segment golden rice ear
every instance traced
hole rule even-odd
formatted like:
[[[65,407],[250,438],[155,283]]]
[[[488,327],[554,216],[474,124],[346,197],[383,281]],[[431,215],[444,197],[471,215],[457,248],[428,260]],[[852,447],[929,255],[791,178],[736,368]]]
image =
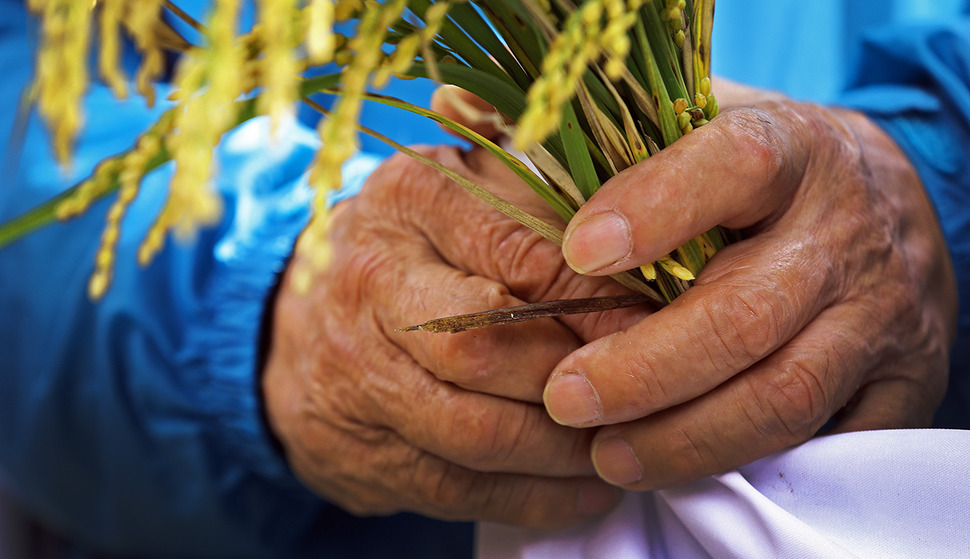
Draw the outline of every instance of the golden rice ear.
[[[271,115],[274,132],[282,117],[294,113],[294,103],[298,100],[300,73],[305,69],[297,60],[297,47],[303,41],[298,0],[262,0],[258,3],[259,9],[258,35],[263,52],[258,60],[259,79],[262,90],[257,107],[258,113]]]
[[[243,92],[246,58],[238,37],[239,0],[217,0],[205,29],[206,47],[192,49],[183,56],[176,75],[176,85],[179,92],[179,100],[173,114],[172,132],[165,137],[165,147],[171,154],[175,164],[165,205],[149,230],[139,249],[138,258],[140,264],[147,265],[164,245],[165,237],[171,232],[184,239],[192,238],[199,228],[216,223],[221,215],[221,198],[211,189],[212,150],[224,133],[238,124],[238,99]]]
[[[333,0],[310,0],[302,11],[303,26],[305,30],[304,35],[304,42],[309,63],[315,65],[321,65],[329,63],[333,60],[337,45],[336,37],[334,31],[334,25],[336,21],[336,9]]]
[[[112,90],[116,97],[121,98],[127,97],[128,91],[127,79],[123,74],[119,66],[120,55],[119,40],[121,21],[124,11],[124,0],[103,0],[100,4],[99,31],[100,45],[98,59],[99,73]]]
[[[93,11],[88,0],[31,0],[27,6],[41,17],[40,46],[38,50],[33,95],[39,112],[51,131],[55,156],[61,164],[67,165],[70,160],[73,142],[83,122],[81,101],[88,84],[87,60],[90,46],[91,27]]]
[[[533,144],[541,142],[557,129],[564,106],[569,103],[577,91],[590,65],[605,57],[606,61],[606,73],[615,76],[620,76],[631,46],[627,33],[638,20],[636,13],[643,4],[643,0],[631,0],[627,2],[616,0],[594,0],[585,3],[568,17],[562,30],[557,33],[550,32],[551,43],[547,54],[542,62],[542,72],[530,88],[528,94],[528,107],[518,123],[518,127],[514,135],[515,144],[518,149],[526,150]]]
[[[183,52],[176,75],[175,108],[164,116],[166,130],[157,125],[128,154],[116,157],[63,196],[0,227],[0,246],[48,221],[78,215],[95,199],[118,192],[109,214],[90,288],[93,297],[102,294],[109,284],[119,221],[136,193],[141,174],[170,158],[176,163],[167,201],[139,248],[139,261],[147,264],[172,232],[184,238],[220,217],[221,198],[209,187],[213,149],[225,132],[258,114],[272,115],[275,124],[301,98],[313,107],[308,95],[337,86],[339,96],[333,111],[321,120],[318,131],[322,143],[310,171],[316,216],[299,248],[313,268],[329,261],[327,193],[341,184],[340,166],[357,150],[357,123],[364,98],[425,115],[491,152],[518,174],[527,166],[495,144],[448,118],[368,91],[393,76],[430,78],[475,93],[513,124],[497,119],[495,128],[512,136],[534,166],[524,180],[566,221],[613,175],[651,156],[717,115],[719,105],[711,90],[709,49],[714,0],[588,0],[578,3],[542,0],[387,0],[259,0],[259,20],[252,31],[241,36],[236,26],[240,0],[213,0],[210,20],[200,24],[169,0],[28,0],[29,7],[43,18],[42,40],[32,98],[49,124],[58,157],[65,162],[81,121],[80,99],[88,79],[84,63],[93,14],[98,14],[101,33],[99,73],[119,96],[127,93],[126,80],[118,68],[118,29],[130,34],[143,59],[135,77],[138,91],[151,103],[154,93],[152,81],[163,71],[163,49]],[[715,227],[655,263],[614,276],[622,284],[642,293],[655,293],[654,285],[668,301],[683,291],[730,235]],[[163,11],[182,19],[205,38],[194,47],[161,17]],[[307,66],[332,62],[341,67],[339,74],[302,79]],[[334,25],[352,18],[358,24],[351,39],[334,32]],[[493,205],[531,227],[529,218],[498,202]],[[457,175],[453,180],[472,191],[477,190]]]
[[[136,4],[130,1],[125,1],[120,24],[130,35],[137,49],[142,54],[142,61],[136,73],[136,86],[139,94],[144,97],[150,106],[154,104],[154,92],[153,83],[160,76],[164,69],[164,57],[158,39],[156,30],[162,19],[162,0],[141,0]]]
[[[400,18],[407,6],[406,0],[393,0],[383,4],[376,3],[338,2],[335,17],[340,18],[348,11],[362,13],[357,33],[349,42],[348,49],[354,53],[342,73],[341,95],[333,111],[319,123],[318,130],[322,144],[311,168],[310,183],[314,190],[314,217],[297,246],[303,265],[293,273],[297,290],[306,291],[314,274],[329,264],[332,249],[327,238],[330,225],[330,211],[327,205],[328,194],[341,185],[341,166],[356,152],[358,144],[356,124],[358,120],[364,95],[373,75],[386,59],[383,49],[390,26]]]

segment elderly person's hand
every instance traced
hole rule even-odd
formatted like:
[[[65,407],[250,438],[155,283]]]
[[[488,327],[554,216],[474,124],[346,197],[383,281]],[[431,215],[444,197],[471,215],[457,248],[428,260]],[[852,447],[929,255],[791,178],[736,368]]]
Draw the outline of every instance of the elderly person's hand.
[[[657,155],[610,180],[570,222],[562,250],[571,267],[587,275],[604,275],[650,262],[716,224],[742,230],[746,239],[721,251],[700,274],[694,287],[670,305],[632,327],[590,343],[560,362],[543,394],[548,411],[559,423],[578,427],[603,426],[593,440],[593,460],[601,478],[629,489],[661,488],[733,468],[812,437],[828,424],[832,432],[929,425],[947,385],[948,353],[954,335],[957,300],[951,262],[934,211],[912,166],[892,140],[863,114],[794,102],[731,84],[722,84],[719,93],[725,107],[748,99],[753,105],[733,107]]]
[[[331,240],[335,254],[332,265],[316,277],[308,294],[295,293],[286,274],[276,303],[272,339],[263,381],[268,418],[295,472],[309,488],[355,514],[378,514],[411,511],[446,519],[490,520],[536,527],[562,527],[605,513],[618,501],[618,491],[597,478],[589,455],[593,431],[569,429],[552,422],[542,405],[542,393],[547,377],[559,361],[586,341],[572,331],[589,331],[589,339],[606,333],[598,324],[632,324],[646,312],[628,309],[597,316],[574,317],[563,323],[549,319],[458,334],[401,333],[397,329],[433,318],[518,304],[530,300],[615,294],[624,292],[609,279],[579,277],[566,266],[558,248],[478,201],[431,168],[399,155],[377,169],[358,197],[336,206]],[[453,147],[422,151],[482,184],[496,185],[497,191],[540,213],[541,201],[498,162],[485,163],[482,152],[463,153]]]
[[[557,423],[577,427],[605,426],[594,436],[592,457],[601,478],[637,491],[664,488],[736,467],[810,438],[824,428],[827,432],[928,426],[947,386],[948,354],[954,336],[957,299],[951,262],[935,213],[911,164],[891,139],[861,113],[793,102],[784,97],[721,80],[716,87],[723,114],[659,154],[609,180],[570,222],[562,250],[569,264],[579,272],[597,277],[647,264],[717,224],[742,230],[746,239],[721,251],[699,275],[695,286],[669,306],[634,325],[585,345],[562,361],[551,376],[544,393],[545,406]],[[447,95],[438,95],[438,109],[458,119],[464,118]],[[491,138],[500,134],[492,123],[468,123]],[[465,103],[485,109],[480,99],[462,92]]]

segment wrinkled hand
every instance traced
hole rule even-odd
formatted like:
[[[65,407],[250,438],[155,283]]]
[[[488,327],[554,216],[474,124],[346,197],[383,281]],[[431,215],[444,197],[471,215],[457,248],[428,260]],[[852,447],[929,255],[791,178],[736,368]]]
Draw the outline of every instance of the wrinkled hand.
[[[336,207],[333,228],[334,263],[314,280],[310,294],[295,294],[286,275],[275,307],[274,330],[263,386],[270,422],[295,472],[311,490],[356,514],[385,514],[405,510],[447,519],[491,520],[538,527],[563,527],[606,512],[618,501],[618,491],[597,479],[589,456],[592,431],[570,429],[553,423],[542,406],[542,392],[549,373],[559,361],[586,341],[572,331],[589,331],[589,340],[605,333],[600,324],[632,324],[646,313],[630,309],[571,319],[572,329],[552,319],[459,334],[400,333],[396,329],[432,318],[514,305],[529,300],[623,293],[611,280],[582,278],[567,268],[558,248],[492,210],[430,168],[398,155],[374,173],[359,196]],[[450,147],[423,151],[480,183],[498,185],[497,190],[540,214],[541,203],[502,166],[481,161],[482,151],[465,154]]]
[[[669,306],[629,328],[590,343],[561,361],[543,394],[549,413],[560,423],[577,427],[604,426],[594,437],[592,457],[600,476],[616,485],[641,490],[665,487],[727,470],[812,437],[832,419],[833,431],[928,426],[947,386],[948,350],[955,331],[956,292],[947,249],[933,210],[910,163],[888,136],[862,114],[789,101],[729,84],[717,89],[723,107],[733,99],[757,99],[755,106],[731,108],[658,155],[610,180],[573,219],[567,230],[563,251],[570,266],[589,275],[602,275],[648,263],[716,224],[743,230],[747,239],[720,252],[699,275],[695,286]]]

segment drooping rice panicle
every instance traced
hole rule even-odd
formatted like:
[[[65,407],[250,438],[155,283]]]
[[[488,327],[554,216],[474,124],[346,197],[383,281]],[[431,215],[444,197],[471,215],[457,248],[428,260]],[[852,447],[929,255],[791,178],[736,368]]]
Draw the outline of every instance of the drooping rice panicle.
[[[259,0],[259,34],[262,47],[262,55],[259,61],[260,83],[262,90],[257,109],[262,114],[271,115],[274,130],[280,119],[294,111],[294,105],[298,98],[298,86],[303,68],[298,64],[296,48],[301,42],[297,0]],[[326,47],[315,45],[315,56],[322,57]],[[320,30],[326,35],[333,35],[325,30]]]
[[[309,266],[294,270],[293,281],[304,289],[312,273],[326,266],[332,254],[327,238],[330,226],[330,216],[326,205],[328,194],[341,184],[340,167],[357,149],[356,123],[364,94],[369,86],[382,87],[391,75],[405,73],[425,46],[433,40],[445,18],[450,3],[446,2],[433,5],[426,14],[425,27],[405,36],[398,41],[393,52],[389,56],[383,50],[389,31],[402,16],[407,6],[406,0],[395,0],[382,4],[374,3],[338,2],[335,8],[335,16],[338,21],[359,14],[360,21],[354,37],[349,39],[346,49],[354,54],[342,71],[341,94],[336,106],[329,116],[321,121],[319,132],[323,144],[314,163],[310,182],[315,189],[314,214],[309,225],[299,241],[297,249]]]
[[[98,60],[99,72],[102,78],[109,85],[116,97],[123,98],[127,97],[128,89],[127,79],[119,68],[120,60],[119,35],[121,28],[121,22],[125,7],[124,0],[100,0],[99,32],[100,46]]]
[[[89,297],[94,300],[101,299],[112,281],[116,249],[121,233],[121,222],[127,210],[138,194],[141,181],[152,160],[162,149],[161,137],[154,132],[142,136],[134,149],[121,159],[113,161],[120,184],[117,196],[108,210],[106,219],[107,223],[101,238],[101,243],[95,256],[95,270],[89,280],[88,289]]]
[[[403,13],[408,3],[404,0],[393,0],[385,4],[349,2],[338,2],[336,9],[337,20],[346,19],[356,13],[362,13],[356,35],[348,41],[347,49],[354,54],[342,71],[342,94],[329,118],[321,120],[319,133],[322,143],[312,167],[310,182],[315,191],[314,200],[314,213],[309,225],[301,236],[296,248],[298,254],[303,257],[294,271],[292,280],[299,290],[306,290],[314,272],[324,269],[331,261],[332,249],[327,239],[331,225],[327,201],[329,193],[341,185],[341,165],[356,151],[358,143],[355,125],[358,119],[363,96],[370,82],[370,78],[386,57],[382,49],[389,28]]]
[[[55,156],[63,165],[69,161],[73,141],[82,124],[82,99],[88,83],[87,61],[90,43],[90,29],[93,11],[90,0],[30,0],[27,5],[30,10],[41,15],[41,33],[34,85],[34,93],[38,110],[51,130]]]
[[[334,26],[336,19],[336,8],[333,0],[309,0],[303,9],[303,17],[305,28],[305,44],[308,61],[314,65],[322,65],[332,62],[337,45],[334,30]]]
[[[150,106],[154,104],[155,95],[153,83],[164,71],[164,55],[155,37],[155,30],[161,18],[162,6],[162,0],[139,0],[134,4],[129,0],[122,24],[129,31],[137,49],[141,54],[142,58],[136,74],[136,86],[139,93],[147,102]]]
[[[111,188],[113,182],[116,178],[121,165],[120,158],[110,158],[97,165],[91,175],[82,181],[70,194],[59,201],[53,212],[54,218],[60,221],[66,221],[85,213],[100,194]]]
[[[122,168],[132,169],[131,161],[139,161],[143,163],[142,172],[138,177],[129,177],[129,181],[133,178],[141,179],[145,173],[155,167],[162,155],[161,139],[171,131],[174,113],[169,111],[161,116],[143,136],[153,136],[151,140],[140,140],[130,152],[107,158],[97,165],[91,175],[65,194],[53,209],[53,217],[59,221],[65,221],[83,214],[96,201],[117,188]],[[140,151],[140,155],[130,160],[128,155],[134,151]]]
[[[334,63],[340,67],[339,97],[329,117],[322,120],[318,131],[323,144],[313,163],[314,215],[297,248],[309,266],[302,283],[329,260],[327,193],[340,184],[340,166],[357,148],[355,126],[366,90],[381,87],[392,75],[426,77],[465,88],[494,105],[501,115],[488,115],[498,130],[512,130],[517,146],[530,156],[539,174],[528,183],[567,220],[609,177],[655,154],[716,116],[719,108],[711,88],[709,52],[714,0],[258,0],[259,20],[252,32],[239,37],[236,27],[237,0],[213,0],[214,12],[204,25],[192,20],[171,0],[98,0],[101,36],[99,73],[118,95],[125,93],[125,79],[118,69],[117,26],[127,29],[143,59],[135,79],[140,93],[151,101],[151,81],[163,68],[162,48],[172,33],[159,18],[163,7],[200,31],[206,42],[185,55],[176,75],[178,108],[171,129],[161,137],[161,150],[177,161],[168,200],[139,251],[139,261],[149,261],[172,229],[185,236],[219,216],[219,197],[206,187],[213,169],[211,150],[225,131],[256,114],[285,115],[296,99],[314,92],[307,84],[325,82],[300,78],[306,67]],[[41,64],[55,71],[37,79],[36,95],[44,102],[59,154],[67,152],[81,113],[58,100],[78,97],[87,77],[76,58],[57,57],[65,45],[81,45],[81,37],[72,35],[65,22],[81,23],[86,35],[92,14],[90,0],[29,0],[35,12],[53,14],[45,31]],[[720,229],[712,229],[656,262],[624,276],[623,283],[653,281],[669,300],[684,290],[726,239]],[[106,162],[93,176],[61,201],[54,214],[72,217],[111,188],[119,188],[114,217],[123,214],[135,172],[118,187],[119,163]],[[99,294],[110,279],[109,266],[117,222],[109,219],[91,291]],[[335,32],[335,25],[356,22],[356,30],[349,39]],[[241,94],[255,95],[252,104],[236,103]],[[57,75],[58,91],[50,89],[51,75]],[[61,89],[66,74],[73,93]]]
[[[707,120],[713,119],[718,114],[718,105],[711,89],[711,43],[715,0],[694,0],[693,4],[692,27],[692,34],[694,41],[692,64],[694,79],[698,82],[697,93],[704,98],[704,106],[698,105],[703,111]]]
[[[182,96],[174,116],[173,133],[166,136],[166,147],[172,154],[175,166],[165,205],[152,225],[139,249],[138,258],[140,264],[147,265],[163,246],[166,233],[173,231],[181,238],[192,238],[198,228],[215,222],[221,214],[221,198],[209,187],[212,170],[212,150],[224,133],[236,124],[237,99],[243,91],[242,71],[245,61],[245,53],[237,38],[239,0],[216,0],[206,31],[206,47],[194,49],[182,59],[176,81]]]
[[[520,119],[514,140],[520,149],[541,141],[558,127],[559,116],[565,104],[571,100],[576,91],[577,85],[587,71],[590,64],[605,55],[607,72],[620,73],[614,64],[624,64],[630,44],[625,31],[636,22],[635,10],[638,6],[632,2],[630,8],[615,0],[590,0],[577,8],[567,19],[562,30],[552,40],[549,50],[542,63],[542,74],[531,86],[528,93],[529,107]]]

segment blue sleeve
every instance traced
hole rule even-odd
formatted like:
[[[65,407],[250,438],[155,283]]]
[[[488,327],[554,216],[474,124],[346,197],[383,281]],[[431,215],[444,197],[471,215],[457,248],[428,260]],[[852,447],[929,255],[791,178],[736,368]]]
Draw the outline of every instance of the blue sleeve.
[[[224,216],[216,227],[202,231],[192,243],[170,243],[146,269],[135,265],[137,247],[166,194],[169,165],[150,175],[124,221],[112,287],[101,302],[90,302],[85,291],[109,202],[101,202],[77,219],[42,229],[0,250],[0,484],[40,523],[84,549],[99,554],[145,557],[326,557],[391,556],[406,547],[425,557],[466,556],[471,550],[471,526],[446,524],[410,515],[371,519],[355,518],[312,494],[298,482],[274,446],[261,417],[256,360],[257,339],[267,296],[309,214],[305,171],[317,146],[314,133],[296,126],[269,140],[266,121],[255,120],[227,136],[217,150],[218,171],[214,186],[224,199]],[[69,173],[53,163],[46,132],[35,117],[20,124],[14,110],[0,111],[0,150],[3,156],[0,221],[10,218],[74,184],[106,156],[127,149],[164,107],[149,109],[139,100],[120,102],[96,84],[85,98],[87,121]],[[0,98],[6,107],[15,107],[31,61],[20,2],[0,1]],[[363,180],[378,159],[361,155],[344,169],[351,186]]]
[[[893,137],[914,164],[925,187],[934,204],[948,244],[957,275],[960,303],[958,337],[951,358],[950,390],[937,418],[938,426],[970,428],[970,330],[970,18],[962,16],[943,24],[898,26],[872,33],[864,42],[859,62],[849,88],[839,103],[864,111]]]
[[[170,168],[151,174],[124,223],[113,285],[101,303],[89,302],[85,292],[108,203],[100,203],[78,220],[46,228],[0,251],[0,353],[3,357],[3,381],[0,385],[0,464],[20,502],[55,529],[105,551],[120,552],[150,548],[162,553],[183,549],[205,550],[207,542],[235,542],[226,552],[251,554],[255,543],[237,535],[240,526],[263,524],[286,504],[289,520],[308,519],[318,504],[293,480],[260,423],[254,365],[255,342],[265,295],[305,220],[306,202],[300,186],[302,172],[313,151],[313,144],[297,140],[276,147],[278,156],[254,155],[266,146],[255,123],[232,135],[220,150],[222,169],[217,184],[225,199],[225,218],[217,228],[203,232],[193,244],[171,245],[145,270],[135,264],[136,249],[165,194]],[[117,119],[91,121],[78,147],[73,173],[65,177],[47,153],[45,135],[33,121],[24,143],[19,178],[4,198],[3,217],[60,189],[87,173],[95,161],[126,145],[152,114],[133,101],[119,106],[104,89],[95,88],[85,105],[89,115],[109,110]],[[259,498],[260,507],[230,506]],[[283,525],[279,537],[297,526]]]

